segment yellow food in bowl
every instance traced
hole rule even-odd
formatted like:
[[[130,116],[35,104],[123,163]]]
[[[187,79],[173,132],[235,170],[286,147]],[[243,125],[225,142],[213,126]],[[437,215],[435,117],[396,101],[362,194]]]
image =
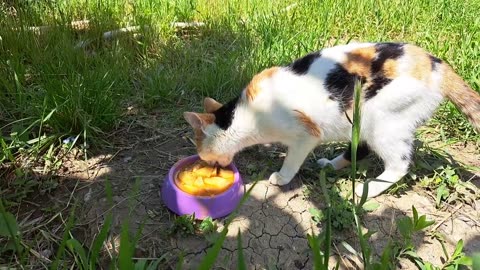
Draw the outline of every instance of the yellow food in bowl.
[[[192,195],[201,196],[211,196],[219,194],[227,190],[234,182],[234,174],[232,170],[211,166],[202,161],[198,161],[188,166],[179,171],[175,180],[176,185],[183,191]]]

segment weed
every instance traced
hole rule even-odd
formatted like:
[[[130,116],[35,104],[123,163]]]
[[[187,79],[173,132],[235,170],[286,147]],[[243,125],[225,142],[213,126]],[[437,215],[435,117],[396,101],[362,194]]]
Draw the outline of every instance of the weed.
[[[237,269],[241,270],[245,270],[247,269],[244,255],[243,254],[242,238],[240,229],[238,230],[237,239],[237,248],[238,254]]]
[[[0,200],[0,236],[4,237],[8,240],[4,243],[0,243],[0,254],[3,254],[8,251],[11,251],[16,254],[18,258],[23,259],[23,253],[24,249],[20,242],[21,235],[15,216],[11,213],[6,211],[3,204],[3,200]]]
[[[213,221],[211,217],[208,217],[201,221],[201,222],[199,225],[199,231],[203,234],[207,234],[211,233],[216,232],[217,226],[217,224]]]
[[[402,237],[402,243],[396,243],[396,252],[395,256],[407,258],[414,262],[421,269],[457,269],[461,265],[467,266],[472,264],[471,258],[466,256],[462,251],[463,249],[463,239],[458,242],[452,255],[450,257],[444,248],[444,255],[446,256],[447,260],[442,266],[438,267],[429,262],[427,262],[416,253],[415,248],[412,241],[412,237],[417,233],[434,224],[434,221],[427,220],[425,215],[419,216],[417,211],[414,206],[412,206],[413,218],[407,217],[403,217],[396,222],[399,231]]]
[[[177,216],[174,221],[171,229],[171,233],[174,234],[178,233],[183,236],[192,235],[194,235],[196,230],[195,227],[195,219],[194,214],[190,214],[192,215],[185,215]]]
[[[478,188],[471,183],[462,181],[456,172],[456,170],[449,165],[445,166],[441,166],[435,169],[432,177],[425,176],[420,181],[420,185],[430,190],[434,191],[436,205],[439,209],[442,203],[450,204],[456,201],[462,201],[466,203],[472,203],[479,198],[478,192]]]
[[[203,220],[199,221],[195,219],[195,213],[191,214],[187,214],[175,217],[172,227],[170,229],[170,234],[177,234],[184,237],[186,236],[200,234],[205,235],[206,237],[210,237],[208,235],[216,232],[217,228],[217,224],[211,217],[207,217]]]
[[[350,201],[346,200],[339,195],[335,187],[330,190],[326,190],[327,193],[330,199],[330,203],[328,206],[328,208],[331,213],[331,224],[334,231],[340,231],[351,228],[354,223],[354,219],[352,209],[352,205]],[[320,210],[315,208],[310,208],[309,211],[312,216],[313,221],[320,223],[326,221],[326,215],[324,210]]]
[[[325,216],[322,210],[320,210],[316,208],[309,208],[309,212],[311,215],[314,222],[319,223],[325,220]]]

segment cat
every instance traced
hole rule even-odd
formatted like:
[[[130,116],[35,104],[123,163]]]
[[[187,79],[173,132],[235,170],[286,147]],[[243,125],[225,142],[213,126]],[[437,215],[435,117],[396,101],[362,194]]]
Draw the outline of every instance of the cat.
[[[357,156],[359,161],[372,151],[381,158],[384,164],[384,171],[376,179],[381,180],[369,182],[367,197],[375,197],[385,191],[407,174],[412,156],[415,129],[430,118],[445,97],[452,101],[467,117],[476,130],[480,131],[480,95],[467,85],[448,64],[417,46],[406,43],[385,42],[381,43],[353,43],[331,47],[305,55],[288,65],[271,67],[255,75],[239,95],[224,105],[211,98],[204,98],[204,113],[184,112],[184,118],[193,127],[197,151],[201,159],[224,166],[231,163],[235,154],[247,147],[257,144],[280,143],[288,147],[287,155],[280,170],[269,177],[270,184],[282,186],[289,183],[294,177],[310,152],[322,142],[351,141],[354,84],[357,80],[362,84],[361,97],[361,133]],[[331,164],[337,170],[348,166],[352,160],[349,146],[344,153],[330,160],[324,158],[317,160],[321,167]],[[357,195],[362,196],[363,184],[356,187]]]

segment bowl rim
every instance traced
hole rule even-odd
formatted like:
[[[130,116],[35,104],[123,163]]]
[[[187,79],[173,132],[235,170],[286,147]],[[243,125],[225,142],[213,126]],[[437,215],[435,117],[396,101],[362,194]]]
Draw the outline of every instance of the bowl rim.
[[[205,199],[214,199],[224,195],[230,190],[236,186],[242,186],[235,183],[241,182],[240,174],[234,163],[235,162],[230,163],[227,167],[231,169],[234,173],[234,180],[232,185],[227,189],[221,193],[211,196],[193,195],[182,190],[175,184],[175,174],[180,168],[185,166],[190,164],[200,159],[199,154],[188,156],[177,161],[169,170],[167,182],[168,180],[171,184],[172,188],[177,192],[179,192],[188,197],[194,198]],[[180,166],[181,163],[185,163]]]

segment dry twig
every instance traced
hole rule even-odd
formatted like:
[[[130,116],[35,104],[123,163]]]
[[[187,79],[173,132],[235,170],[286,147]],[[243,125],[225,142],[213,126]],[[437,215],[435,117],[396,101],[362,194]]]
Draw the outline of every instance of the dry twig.
[[[437,229],[447,220],[463,206],[463,203],[461,203],[454,209],[444,218],[431,229],[431,231],[435,231]]]

